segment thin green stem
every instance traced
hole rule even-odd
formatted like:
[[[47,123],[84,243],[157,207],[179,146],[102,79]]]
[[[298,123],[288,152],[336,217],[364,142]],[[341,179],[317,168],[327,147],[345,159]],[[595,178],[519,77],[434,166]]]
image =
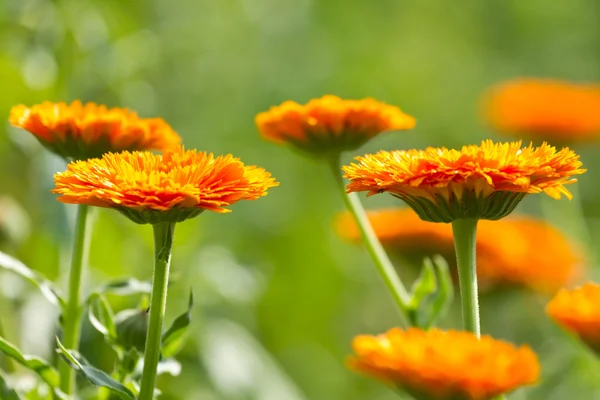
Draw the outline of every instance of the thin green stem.
[[[162,329],[166,308],[169,273],[173,239],[175,224],[170,222],[157,223],[153,225],[155,251],[155,256],[149,322],[144,357],[144,364],[141,382],[140,394],[138,400],[152,400],[155,384],[157,372],[157,367],[160,355],[161,347]]]
[[[455,249],[459,275],[459,282],[461,297],[463,324],[465,330],[475,333],[479,338],[480,334],[480,326],[478,296],[476,265],[476,232],[478,219],[459,219],[452,222]]]
[[[409,295],[388,256],[378,239],[369,221],[361,202],[356,193],[346,193],[344,183],[340,171],[340,160],[338,155],[330,159],[329,164],[338,188],[347,208],[354,218],[359,229],[362,240],[388,290],[391,294],[400,312],[405,325],[409,325],[410,320],[408,311]]]
[[[67,305],[63,315],[63,344],[68,349],[78,350],[80,337],[81,321],[80,296],[81,290],[81,279],[83,267],[88,258],[89,244],[90,239],[88,219],[88,211],[89,207],[86,205],[79,205],[77,213],[71,262],[69,274],[68,293]],[[60,389],[67,394],[71,394],[75,392],[75,372],[64,360],[59,365],[60,375]]]
[[[15,371],[14,361],[9,357],[2,355],[0,364],[1,369],[4,369],[6,372],[11,373]],[[0,337],[4,338],[8,340],[2,324],[0,320]]]

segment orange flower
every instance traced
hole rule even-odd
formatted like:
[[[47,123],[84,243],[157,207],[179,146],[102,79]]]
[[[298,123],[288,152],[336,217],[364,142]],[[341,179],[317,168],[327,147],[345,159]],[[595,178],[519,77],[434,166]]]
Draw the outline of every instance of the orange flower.
[[[350,368],[405,389],[417,399],[438,400],[486,400],[511,391],[521,386],[535,383],[539,377],[540,369],[537,357],[533,351],[527,346],[516,347],[508,343],[483,335],[480,340],[471,332],[447,331],[433,329],[426,331],[415,328],[404,330],[395,328],[382,335],[376,336],[365,335],[356,337],[353,342],[354,356],[349,359]]]
[[[545,143],[536,149],[531,145],[521,149],[521,142],[498,144],[486,139],[480,146],[473,145],[465,146],[459,151],[442,148],[428,148],[424,150],[392,151],[382,151],[376,154],[355,158],[359,161],[343,168],[345,175],[351,182],[347,185],[347,192],[367,191],[369,195],[388,192],[403,200],[418,213],[422,219],[434,222],[449,222],[461,218],[486,219],[499,219],[509,214],[526,194],[544,192],[557,200],[563,195],[572,197],[564,185],[576,182],[571,176],[583,173],[579,156],[567,148],[558,151]]]
[[[182,147],[166,151],[162,156],[146,152],[107,153],[102,158],[69,163],[67,171],[55,174],[54,178],[56,186],[53,192],[62,195],[58,198],[61,202],[112,208],[116,209],[138,223],[155,223],[163,221],[177,222],[193,217],[206,210],[222,213],[231,211],[225,208],[241,200],[253,200],[265,195],[268,188],[279,185],[267,171],[254,166],[246,166],[238,159],[230,155],[218,157],[194,150],[185,150]]]
[[[588,283],[571,291],[564,289],[558,292],[554,298],[548,304],[546,310],[547,314],[559,324],[569,330],[576,334],[592,348],[600,353],[600,285],[593,283]]]
[[[358,148],[370,139],[384,131],[391,130],[403,130],[412,129],[415,125],[414,118],[402,112],[399,108],[376,101],[370,98],[359,100],[343,100],[337,96],[327,95],[318,99],[314,99],[303,105],[291,101],[287,101],[280,105],[257,115],[256,124],[263,137],[278,143],[288,143],[302,150],[316,154],[329,154]]]
[[[490,125],[499,131],[515,135],[527,135],[561,143],[567,143],[576,141],[597,140],[600,136],[600,85],[577,84],[555,80],[531,79],[524,78],[505,82],[491,89],[485,98],[484,105],[485,116]]]
[[[543,292],[552,292],[571,282],[580,275],[583,262],[583,257],[568,239],[558,230],[545,222],[524,216],[519,216],[496,221],[480,221],[478,225],[477,245],[477,274],[481,284],[486,287],[502,284],[519,285]],[[433,223],[421,220],[415,212],[408,208],[368,211],[368,218],[377,236],[387,250],[409,257],[415,256],[419,260],[426,256],[441,254],[453,265],[456,261],[454,250],[452,227],[447,224]],[[339,214],[335,221],[336,232],[342,237],[356,242],[360,240],[358,229],[350,213]]]
[[[97,157],[101,157],[104,153],[126,150],[163,150],[178,146],[180,142],[180,138],[165,121],[159,118],[141,119],[135,112],[125,109],[113,108],[109,109],[105,106],[88,103],[84,105],[79,101],[75,101],[70,104],[45,102],[30,108],[23,105],[19,105],[12,108],[9,119],[11,124],[31,132],[49,150],[67,159],[73,159],[80,160]]]

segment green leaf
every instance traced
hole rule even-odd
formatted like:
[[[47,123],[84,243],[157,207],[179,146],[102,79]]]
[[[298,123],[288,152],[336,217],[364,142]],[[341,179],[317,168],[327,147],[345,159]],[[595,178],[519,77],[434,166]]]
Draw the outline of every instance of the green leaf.
[[[181,372],[182,366],[178,361],[173,358],[164,359],[159,362],[157,366],[157,375],[168,374],[172,376],[179,376]]]
[[[147,282],[143,282],[138,280],[134,278],[128,278],[110,282],[103,285],[99,287],[96,291],[96,293],[101,294],[112,294],[122,296],[124,296],[142,293],[151,293],[152,288],[151,283]]]
[[[104,297],[98,294],[92,297],[89,305],[88,314],[89,319],[94,328],[104,335],[108,341],[112,343],[116,339],[117,335],[114,320],[114,314],[110,306]]]
[[[434,255],[431,262],[435,266],[438,285],[438,289],[431,302],[428,318],[424,325],[424,329],[430,329],[441,316],[445,315],[451,304],[454,298],[454,288],[452,278],[446,261],[441,255]]]
[[[162,340],[161,353],[164,358],[168,358],[173,356],[179,352],[183,347],[187,338],[187,329],[191,321],[191,312],[193,305],[193,293],[190,291],[188,306],[187,311],[176,318],[171,326],[163,335]]]
[[[32,270],[20,261],[0,251],[0,267],[6,270],[16,274],[27,280],[38,288],[44,296],[48,300],[53,304],[58,305],[63,309],[65,308],[65,303],[60,294],[60,291],[55,287],[53,283],[46,278],[41,274]]]
[[[118,366],[122,376],[126,376],[132,374],[135,370],[140,358],[140,354],[135,347],[131,347],[125,354],[122,360]]]
[[[2,372],[0,372],[0,399],[5,400],[21,400],[21,399],[15,390],[11,388],[8,384],[6,380],[6,378]]]
[[[60,379],[57,371],[47,362],[39,357],[28,355],[23,355],[17,347],[0,336],[0,351],[20,364],[33,371],[42,378],[42,380],[48,384],[52,388],[58,387],[60,383]]]
[[[114,380],[106,373],[89,365],[87,361],[76,352],[65,349],[57,336],[58,351],[69,364],[74,369],[81,372],[93,385],[107,388],[113,391],[121,397],[121,398],[129,400],[135,400],[134,394],[124,385]]]
[[[418,310],[423,300],[428,296],[435,292],[437,287],[436,282],[434,268],[431,261],[427,257],[424,261],[419,278],[414,282],[411,288],[411,298],[409,304],[409,308],[413,310]]]

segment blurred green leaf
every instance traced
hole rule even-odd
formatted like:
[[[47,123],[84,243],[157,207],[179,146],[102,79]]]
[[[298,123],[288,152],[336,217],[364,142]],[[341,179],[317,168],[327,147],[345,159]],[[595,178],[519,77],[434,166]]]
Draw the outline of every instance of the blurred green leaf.
[[[15,273],[28,281],[37,287],[46,298],[53,304],[58,305],[63,309],[65,307],[65,303],[60,294],[59,290],[55,287],[53,283],[37,272],[32,270],[20,261],[0,251],[0,267],[8,271]]]
[[[191,321],[191,311],[193,307],[193,294],[191,290],[189,296],[188,308],[185,313],[182,314],[176,318],[170,328],[163,334],[161,351],[163,358],[168,358],[173,356],[179,352],[183,348],[187,335],[187,329]]]
[[[437,287],[436,282],[434,269],[430,262],[425,261],[418,278],[412,285],[410,295],[410,301],[408,305],[409,317],[413,326],[421,326],[421,316],[426,310],[426,301],[427,297],[434,293]]]
[[[140,358],[140,354],[135,347],[131,347],[125,354],[122,360],[118,366],[121,375],[124,377],[133,373],[138,363]]]
[[[90,322],[95,329],[105,336],[108,341],[112,343],[116,340],[117,334],[114,319],[114,314],[110,306],[106,300],[102,295],[96,295],[90,302],[88,310],[88,314]]]
[[[49,385],[54,388],[59,386],[60,380],[57,371],[47,362],[39,357],[22,354],[16,346],[0,337],[0,351],[20,364],[36,373]]]
[[[157,375],[168,374],[172,376],[177,376],[181,373],[182,367],[178,361],[173,358],[164,359],[159,362],[157,366]]]
[[[101,294],[112,294],[122,296],[124,296],[142,293],[151,293],[152,288],[151,283],[147,282],[140,281],[134,278],[128,278],[126,279],[116,280],[105,284],[99,287],[96,291],[96,293]]]
[[[451,275],[446,261],[441,255],[434,255],[432,259],[426,258],[425,263],[435,266],[436,271],[437,283],[438,288],[431,301],[430,309],[427,314],[428,318],[423,326],[427,329],[434,325],[437,320],[447,312],[454,298],[454,288]]]
[[[2,372],[0,372],[0,399],[5,400],[21,400],[21,399],[15,390],[10,387],[6,380],[6,378]]]
[[[59,352],[72,368],[83,373],[84,376],[95,386],[105,387],[110,389],[124,399],[135,400],[135,396],[127,387],[116,381],[103,371],[88,365],[87,361],[76,352],[65,349],[60,340],[56,338]]]

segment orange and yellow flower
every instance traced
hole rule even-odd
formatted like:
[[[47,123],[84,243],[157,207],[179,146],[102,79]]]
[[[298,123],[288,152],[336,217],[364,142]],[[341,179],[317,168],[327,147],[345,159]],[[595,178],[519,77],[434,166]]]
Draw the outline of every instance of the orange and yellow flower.
[[[126,150],[163,150],[179,146],[180,138],[174,130],[163,120],[159,118],[142,119],[135,112],[125,109],[111,108],[93,103],[83,104],[79,101],[75,101],[70,104],[45,102],[41,104],[30,107],[19,105],[12,108],[9,119],[11,124],[30,132],[37,138],[39,142],[51,151],[69,160],[82,160],[101,156],[105,153]]]
[[[600,285],[593,283],[588,283],[580,287],[572,290],[561,289],[556,295],[548,304],[546,310],[547,314],[560,325],[576,334],[593,349],[600,353]]]
[[[578,84],[558,80],[522,78],[502,83],[492,88],[484,99],[484,114],[487,121],[492,127],[501,132],[513,135],[524,135],[532,138],[535,137],[560,143],[567,143],[592,140],[599,140],[600,134],[600,85]]]
[[[53,192],[60,195],[59,200],[65,203],[82,204],[116,209],[138,223],[155,223],[163,221],[177,222],[193,217],[206,210],[222,213],[230,211],[227,207],[241,200],[253,200],[266,195],[267,189],[279,185],[264,169],[253,166],[246,166],[238,159],[230,155],[216,157],[211,154],[180,148],[165,151],[161,156],[148,152],[135,152],[107,153],[100,159],[92,159],[69,163],[67,171],[55,174],[54,178],[56,186]]]
[[[395,328],[380,336],[365,335],[356,337],[353,342],[354,355],[350,358],[348,363],[350,368],[406,390],[420,400],[487,400],[499,395],[536,382],[539,378],[540,368],[537,356],[528,346],[515,347],[511,344],[483,335],[480,340],[471,332],[432,330],[426,331],[415,328],[404,330]]]
[[[513,216],[499,221],[480,221],[478,225],[477,246],[477,266],[478,278],[482,287],[491,287],[499,285],[512,285],[523,286],[540,292],[553,292],[572,282],[581,275],[584,257],[576,246],[556,228],[543,221],[524,216]],[[424,221],[410,208],[367,211],[369,220],[377,236],[387,250],[401,255],[406,258],[420,260],[424,257],[440,253],[451,265],[456,263],[452,227],[447,224],[441,224]],[[336,232],[342,237],[357,243],[361,238],[356,224],[350,213],[342,213],[334,221]]]
[[[403,200],[418,213],[422,219],[434,222],[450,222],[459,218],[499,219],[509,214],[526,194],[544,192],[557,200],[563,195],[569,198],[573,197],[564,185],[576,182],[572,176],[585,172],[577,154],[566,147],[559,151],[545,143],[539,147],[521,147],[521,142],[505,143],[495,143],[488,139],[479,146],[473,145],[465,146],[460,150],[449,150],[445,148],[428,148],[424,150],[386,151],[355,158],[358,162],[342,168],[350,182],[347,186],[348,193],[366,191],[370,195],[387,192]]]
[[[334,95],[327,95],[320,98],[310,100],[305,106],[290,100],[257,115],[256,124],[263,137],[277,143],[287,143],[307,152],[315,154],[330,154],[358,148],[373,137],[385,131],[392,130],[405,130],[412,129],[415,125],[414,118],[404,113],[397,107],[385,104],[370,98],[359,100],[344,100]]]

